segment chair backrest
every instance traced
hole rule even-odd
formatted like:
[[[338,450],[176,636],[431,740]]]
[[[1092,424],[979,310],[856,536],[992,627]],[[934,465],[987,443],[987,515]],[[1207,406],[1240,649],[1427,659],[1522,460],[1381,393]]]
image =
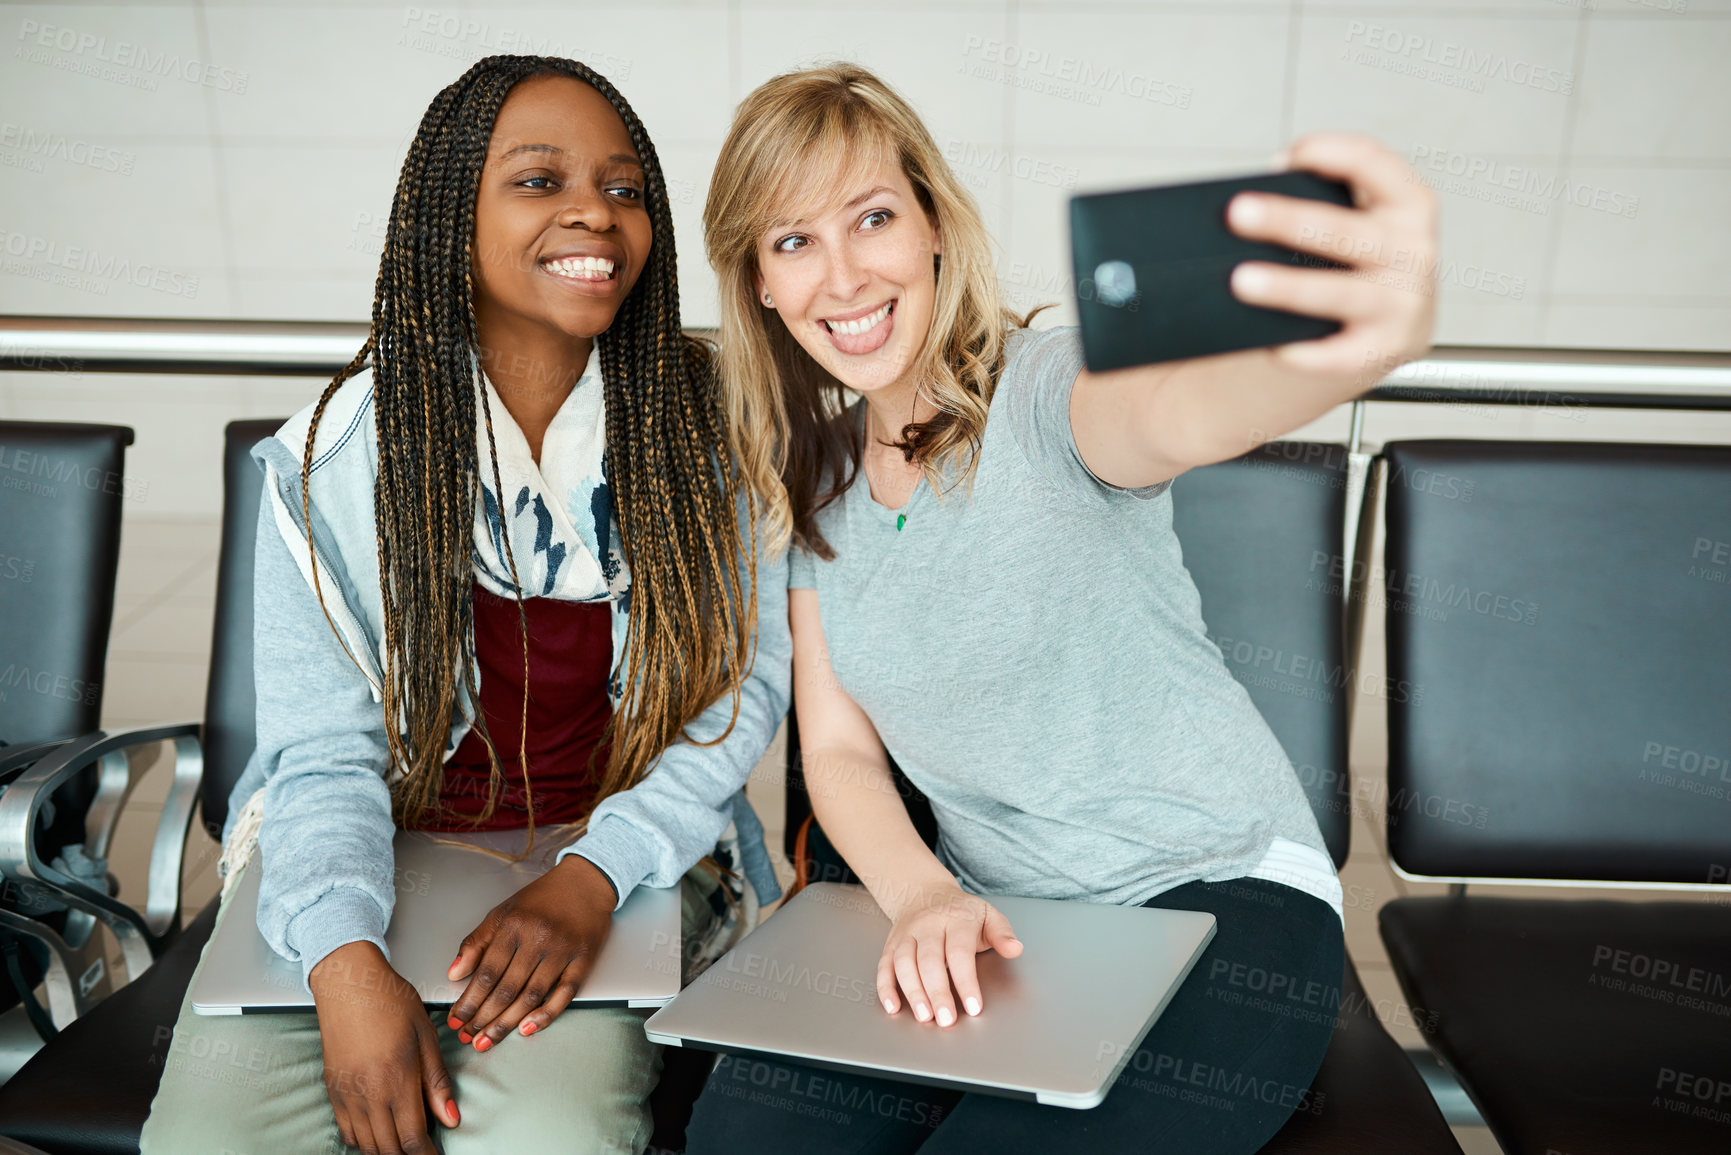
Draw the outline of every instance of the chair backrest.
[[[124,494],[128,491],[124,468],[125,447],[134,441],[131,427],[76,423],[0,421],[0,605],[0,628],[6,641],[0,659],[0,742],[17,745],[75,736],[99,727],[105,662],[113,614]]]
[[[232,789],[246,766],[256,741],[256,702],[253,665],[253,582],[257,520],[264,475],[249,455],[253,444],[274,434],[286,419],[235,421],[226,426],[224,452],[224,501],[213,638],[203,734],[204,770],[200,800],[204,823],[213,838],[220,838]]]
[[[1352,816],[1348,753],[1350,699],[1357,687],[1345,640],[1345,587],[1351,564],[1342,556],[1348,503],[1349,454],[1341,445],[1279,440],[1233,460],[1188,471],[1173,482],[1174,525],[1185,565],[1198,588],[1206,630],[1281,744],[1297,772],[1336,867],[1344,866],[1349,849]]]
[[[1723,882],[1731,820],[1731,446],[1437,440],[1389,443],[1385,590],[1389,675],[1415,687],[1410,701],[1390,704],[1388,828],[1391,858],[1408,873],[1454,878],[1516,878],[1690,883]]]
[[[1173,484],[1174,523],[1186,566],[1199,589],[1206,627],[1294,764],[1337,868],[1344,864],[1349,850],[1352,811],[1347,751],[1349,699],[1354,687],[1345,648],[1343,536],[1348,504],[1349,455],[1341,445],[1277,441],[1235,460],[1189,471]],[[785,848],[792,859],[797,828],[810,811],[800,770],[796,728],[789,718]]]

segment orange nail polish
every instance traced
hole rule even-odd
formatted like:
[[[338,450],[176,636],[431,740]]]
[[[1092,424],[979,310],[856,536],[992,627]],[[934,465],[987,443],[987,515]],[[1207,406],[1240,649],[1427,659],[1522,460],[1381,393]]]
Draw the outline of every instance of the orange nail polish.
[[[449,1101],[448,1104],[453,1127],[460,1122],[460,1114],[457,1105],[454,1101]]]
[[[525,1021],[521,1028],[521,1033],[525,1036],[532,1035],[538,1028],[537,1024],[532,1021]]]
[[[486,1036],[482,1036],[476,1040],[475,1046],[478,1053],[483,1053],[490,1049],[493,1043],[490,1037]]]
[[[448,1017],[448,1028],[452,1030],[461,1030],[464,1025],[462,1021],[453,1015]]]
[[[473,1036],[465,1031],[459,1031],[458,1036],[460,1043],[467,1045],[473,1041]]]

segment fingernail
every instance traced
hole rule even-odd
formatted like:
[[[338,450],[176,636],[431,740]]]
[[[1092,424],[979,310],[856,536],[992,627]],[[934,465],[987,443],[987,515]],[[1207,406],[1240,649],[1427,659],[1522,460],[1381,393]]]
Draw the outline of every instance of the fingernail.
[[[447,970],[455,969],[462,961],[462,956],[459,954]]]
[[[915,1004],[915,1010],[916,1018],[923,1023],[930,1015],[929,1009],[923,1004]]]
[[[483,1035],[476,1040],[475,1045],[477,1052],[483,1053],[492,1047],[493,1043],[491,1037]]]
[[[883,1006],[887,1013],[895,1014],[897,1009],[895,1004],[886,998],[883,1002]]]
[[[452,1030],[461,1030],[464,1025],[463,1021],[453,1015],[448,1017],[448,1028]]]
[[[971,996],[964,1000],[965,1008],[970,1015],[978,1015],[981,1010],[981,1004],[979,999]]]
[[[1231,278],[1234,287],[1240,291],[1252,295],[1258,295],[1267,290],[1270,284],[1270,277],[1267,271],[1259,267],[1241,264],[1232,271]]]
[[[954,1015],[952,1010],[946,1006],[938,1010],[937,1015],[938,1025],[948,1027],[954,1020]]]
[[[536,1023],[532,1021],[525,1021],[521,1027],[521,1031],[522,1035],[527,1036],[532,1035],[538,1028]]]
[[[458,1036],[460,1043],[467,1045],[473,1041],[473,1036],[465,1031],[459,1030]]]
[[[1234,197],[1230,204],[1229,209],[1235,223],[1241,226],[1254,226],[1261,222],[1265,215],[1265,207],[1258,198],[1247,196],[1241,194]]]
[[[457,1105],[454,1100],[448,1102],[449,1112],[452,1126],[457,1125],[460,1121],[460,1115]]]

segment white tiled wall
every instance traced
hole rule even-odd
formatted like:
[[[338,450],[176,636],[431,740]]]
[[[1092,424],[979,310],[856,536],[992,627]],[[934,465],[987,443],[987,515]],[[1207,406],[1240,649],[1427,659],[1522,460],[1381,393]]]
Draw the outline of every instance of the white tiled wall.
[[[772,0],[466,5],[209,2],[156,4],[0,4],[0,42],[9,46],[0,80],[0,312],[361,319],[368,308],[377,245],[370,228],[387,210],[397,168],[420,113],[439,87],[488,50],[521,48],[582,57],[613,78],[638,108],[661,149],[675,190],[690,321],[711,324],[715,305],[696,227],[703,193],[734,102],[769,75],[819,58],[853,58],[879,71],[911,98],[975,189],[1027,292],[1063,299],[1063,202],[1071,188],[1252,170],[1300,132],[1343,128],[1377,134],[1445,189],[1445,266],[1439,341],[1725,349],[1731,291],[1731,0],[1523,0],[1517,3],[1055,0],[892,0],[867,6]],[[103,272],[55,279],[71,247],[87,249]],[[1484,268],[1520,285],[1519,295],[1480,287]],[[175,72],[174,64],[214,68],[202,84]],[[166,276],[116,276],[120,262]]]
[[[717,303],[698,228],[707,182],[735,103],[769,75],[823,58],[851,58],[876,69],[914,101],[1000,240],[1000,273],[1013,305],[1058,301],[1057,319],[1071,316],[1064,210],[1072,190],[1259,171],[1295,135],[1326,128],[1370,132],[1400,151],[1443,196],[1438,343],[1723,350],[1731,347],[1731,38],[1731,0],[1534,0],[1489,4],[1380,0],[1327,4],[1274,0],[884,0],[864,8],[831,0],[649,0],[531,4],[269,3],[247,0],[155,4],[0,4],[0,313],[363,320],[369,313],[382,229],[400,162],[426,103],[472,61],[494,50],[576,55],[616,80],[651,129],[673,190],[685,315],[696,326],[714,323]],[[0,416],[110,419],[139,429],[128,470],[153,481],[138,512],[167,517],[216,513],[215,432],[228,417],[291,412],[313,396],[317,384],[0,373]],[[1476,63],[1450,71],[1433,63],[1459,57]]]

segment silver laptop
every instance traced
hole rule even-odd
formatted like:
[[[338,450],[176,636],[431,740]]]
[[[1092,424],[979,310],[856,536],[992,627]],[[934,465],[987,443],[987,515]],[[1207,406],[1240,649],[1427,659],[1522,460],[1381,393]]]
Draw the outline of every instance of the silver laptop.
[[[462,939],[500,902],[554,865],[555,854],[570,840],[550,841],[538,830],[534,853],[515,864],[480,852],[479,846],[514,855],[527,843],[524,830],[455,834],[398,830],[394,843],[396,891],[394,911],[385,937],[392,966],[432,1006],[449,1006],[459,997],[467,981],[452,983],[445,977]],[[309,1011],[314,1003],[302,980],[301,965],[276,955],[256,927],[261,861],[256,852],[228,900],[237,907],[224,918],[207,950],[191,997],[195,1012],[207,1015]],[[681,902],[678,888],[636,887],[613,917],[609,935],[573,1005],[661,1006],[678,992],[681,975]]]
[[[976,956],[985,1010],[946,1028],[916,1021],[906,1004],[894,1017],[885,1012],[876,994],[876,968],[890,924],[863,886],[818,882],[808,886],[645,1023],[651,1041],[760,1057],[785,1058],[820,1067],[1026,1099],[1049,1105],[1083,1109],[1098,1105],[1215,934],[1216,918],[1205,912],[994,896],[989,900],[1008,917],[1025,950],[1013,961],[987,951]]]

